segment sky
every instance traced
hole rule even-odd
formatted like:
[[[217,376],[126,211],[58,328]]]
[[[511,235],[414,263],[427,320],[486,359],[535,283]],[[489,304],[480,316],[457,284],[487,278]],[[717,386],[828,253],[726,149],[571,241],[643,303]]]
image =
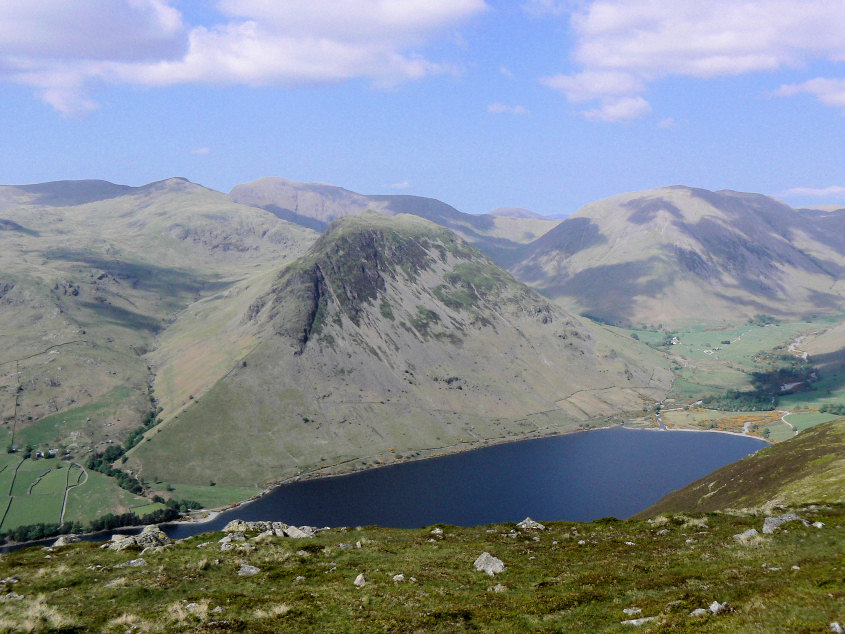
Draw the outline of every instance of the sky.
[[[229,0],[1,0],[0,5],[0,184],[95,178],[134,186],[178,175],[220,191],[266,176],[336,185],[365,194],[412,194],[437,198],[467,213],[483,213],[499,207],[523,207],[545,215],[567,215],[585,204],[615,194],[677,184],[764,193],[798,207],[845,202],[845,0]]]

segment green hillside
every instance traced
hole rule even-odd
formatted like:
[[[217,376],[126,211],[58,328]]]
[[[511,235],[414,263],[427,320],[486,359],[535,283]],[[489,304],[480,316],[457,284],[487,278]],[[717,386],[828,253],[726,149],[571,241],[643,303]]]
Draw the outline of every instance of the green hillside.
[[[728,465],[689,485],[666,496],[639,516],[648,517],[658,513],[683,511],[702,512],[730,509],[769,507],[776,505],[792,506],[808,502],[831,503],[845,503],[845,418],[820,424],[802,432],[794,438],[762,450],[735,463]]]
[[[223,532],[204,534],[158,549],[113,552],[95,543],[74,544],[45,551],[37,547],[4,555],[0,561],[5,600],[0,603],[0,631],[204,632],[209,631],[283,632],[459,632],[739,632],[758,633],[829,632],[831,622],[845,623],[843,608],[845,515],[842,506],[794,509],[806,520],[823,524],[822,529],[792,521],[773,534],[742,542],[733,536],[762,527],[763,518],[745,515],[667,515],[650,522],[602,520],[588,524],[553,522],[543,530],[523,529],[511,523],[469,528],[443,526],[401,530],[375,528],[331,528],[310,539],[262,536],[251,530],[228,551],[220,551]],[[501,560],[505,570],[492,576],[475,569],[474,561],[485,552]],[[353,583],[362,574],[363,587]]]
[[[520,283],[450,231],[411,215],[366,214],[337,220],[304,257],[279,270],[268,291],[231,314],[224,339],[248,338],[250,344],[221,378],[173,403],[165,403],[164,422],[131,452],[127,466],[152,481],[178,485],[223,484],[252,487],[296,475],[355,469],[518,437],[573,430],[598,423],[623,411],[639,411],[666,392],[672,379],[661,356],[638,343],[566,313]],[[177,373],[171,368],[185,359],[177,357],[156,367],[155,393]]]

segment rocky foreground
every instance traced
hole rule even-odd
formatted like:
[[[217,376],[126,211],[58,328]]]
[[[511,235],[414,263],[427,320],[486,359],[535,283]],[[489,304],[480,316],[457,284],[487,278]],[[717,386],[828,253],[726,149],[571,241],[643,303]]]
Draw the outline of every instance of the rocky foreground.
[[[837,632],[845,621],[845,506],[826,505],[777,510],[766,517],[754,514],[662,515],[649,520],[621,521],[609,518],[587,524],[558,522],[543,524],[532,520],[472,528],[437,526],[416,530],[294,527],[278,522],[231,522],[224,530],[174,542],[154,526],[136,536],[116,536],[107,543],[76,542],[64,537],[52,547],[27,549],[3,555],[0,564],[0,631],[202,632],[207,631],[277,632],[282,631],[574,631]]]

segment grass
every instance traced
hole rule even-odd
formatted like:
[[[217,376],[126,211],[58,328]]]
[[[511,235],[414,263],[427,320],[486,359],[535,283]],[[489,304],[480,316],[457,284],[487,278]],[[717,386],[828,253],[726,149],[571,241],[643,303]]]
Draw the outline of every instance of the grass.
[[[126,490],[119,488],[113,479],[91,470],[87,470],[87,481],[82,485],[71,489],[68,495],[67,507],[65,517],[66,521],[78,521],[84,523],[108,513],[115,513],[126,512],[133,506],[149,503],[147,499],[136,496]]]
[[[33,548],[5,555],[0,562],[0,577],[15,576],[20,581],[9,588],[24,598],[0,603],[0,629],[37,631],[76,630],[122,632],[131,629],[154,632],[219,630],[260,632],[511,631],[631,632],[623,608],[639,608],[641,617],[657,617],[638,631],[725,632],[825,631],[831,621],[840,620],[845,583],[841,546],[845,529],[845,512],[840,505],[798,512],[826,526],[820,529],[793,524],[753,546],[741,545],[732,535],[761,526],[763,519],[750,515],[668,515],[653,521],[599,521],[588,524],[550,523],[544,531],[520,531],[512,523],[470,528],[442,526],[443,535],[433,535],[429,528],[399,530],[370,527],[356,529],[334,528],[310,540],[271,538],[250,543],[256,550],[220,552],[216,543],[222,532],[196,536],[159,552],[144,553],[145,567],[116,568],[139,553],[104,551],[91,543],[74,544],[48,553]],[[474,569],[473,560],[485,550],[503,561],[507,569],[493,578]],[[730,605],[719,616],[691,617],[691,610],[708,607],[714,600]],[[257,575],[244,577],[237,574],[243,562],[259,568]],[[361,589],[351,583],[362,572],[367,582]],[[406,580],[393,582],[393,576],[402,573]]]
[[[799,413],[794,413],[786,416],[785,420],[791,424],[800,431],[816,425],[834,420],[839,417],[835,415],[831,414],[816,412],[803,412]]]
[[[0,528],[6,530],[23,525],[41,523],[59,523],[63,494],[45,495],[21,496],[12,498],[10,507]]]

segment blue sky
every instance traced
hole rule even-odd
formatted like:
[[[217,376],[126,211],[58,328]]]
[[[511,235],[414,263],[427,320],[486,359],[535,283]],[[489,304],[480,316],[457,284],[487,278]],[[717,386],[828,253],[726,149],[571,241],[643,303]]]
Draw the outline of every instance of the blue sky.
[[[330,183],[363,193],[404,193],[436,197],[466,212],[482,213],[501,206],[525,207],[544,214],[569,214],[585,203],[618,193],[674,184],[758,192],[777,196],[794,206],[845,203],[845,1],[725,0],[311,0],[307,3],[278,0],[85,0],[7,0],[0,7],[0,184],[19,184],[64,179],[100,178],[133,186],[177,175],[219,190],[265,176]]]

